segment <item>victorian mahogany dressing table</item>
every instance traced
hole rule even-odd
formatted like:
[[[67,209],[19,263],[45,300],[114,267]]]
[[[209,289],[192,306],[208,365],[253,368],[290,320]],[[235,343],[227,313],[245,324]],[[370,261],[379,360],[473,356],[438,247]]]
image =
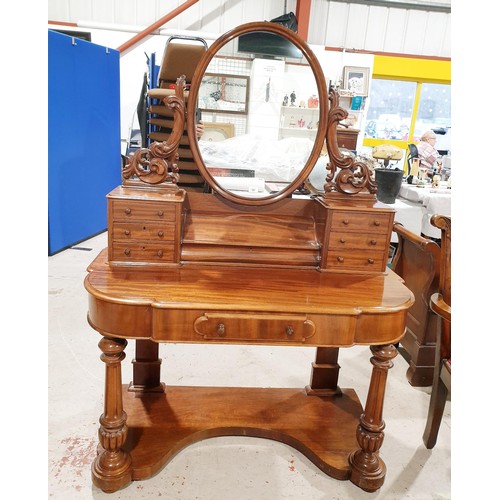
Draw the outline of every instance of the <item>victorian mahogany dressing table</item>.
[[[89,294],[88,323],[103,336],[99,343],[106,372],[104,410],[100,418],[99,449],[92,466],[93,484],[105,491],[114,492],[134,480],[146,479],[160,470],[176,453],[189,444],[208,437],[228,435],[256,436],[278,440],[297,448],[327,474],[338,479],[349,479],[365,491],[375,491],[383,485],[386,467],[379,455],[385,425],[382,416],[386,376],[397,351],[392,344],[399,341],[405,331],[406,312],[413,302],[413,295],[386,265],[394,212],[391,208],[374,208],[376,186],[366,165],[340,154],[337,144],[337,125],[348,113],[339,107],[336,93],[328,94],[320,65],[310,49],[294,32],[273,23],[249,23],[225,34],[210,47],[197,68],[185,110],[183,77],[164,102],[174,115],[174,127],[169,140],[135,152],[124,168],[123,183],[108,195],[109,218],[108,247],[89,266],[85,286]],[[243,33],[261,31],[285,38],[299,47],[311,69],[318,88],[320,114],[317,136],[303,171],[280,192],[249,197],[223,189],[211,175],[196,143],[194,118],[200,84],[211,59]],[[309,386],[297,389],[167,386],[160,381],[159,342],[188,343],[317,346]],[[364,410],[353,389],[338,388],[338,348],[369,344],[373,369]],[[177,187],[176,151],[186,122],[194,159],[213,192],[191,194]],[[308,178],[326,138],[330,162],[325,173],[325,192],[315,199],[295,199],[289,196]],[[122,386],[121,369],[128,338],[137,340],[132,383]]]

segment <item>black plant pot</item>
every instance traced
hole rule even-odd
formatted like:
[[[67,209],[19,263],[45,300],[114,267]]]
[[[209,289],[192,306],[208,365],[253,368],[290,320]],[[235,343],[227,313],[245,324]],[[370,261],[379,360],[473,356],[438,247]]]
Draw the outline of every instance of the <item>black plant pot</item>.
[[[375,180],[377,184],[377,198],[380,202],[388,204],[394,204],[397,196],[401,187],[403,176],[403,170],[395,169],[375,168]]]

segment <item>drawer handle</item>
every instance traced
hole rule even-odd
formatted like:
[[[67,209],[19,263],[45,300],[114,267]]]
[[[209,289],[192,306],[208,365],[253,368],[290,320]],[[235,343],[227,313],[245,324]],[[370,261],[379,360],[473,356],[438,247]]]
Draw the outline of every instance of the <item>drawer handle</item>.
[[[132,211],[131,208],[125,208],[124,212],[126,213],[124,214],[130,215]]]
[[[344,258],[340,256],[338,256],[337,259],[337,261],[342,263],[343,261],[344,263]]]
[[[159,250],[158,249],[157,254],[158,257],[162,257],[163,255],[163,250]]]
[[[220,338],[221,337],[225,336],[225,327],[224,323],[221,323],[217,324],[217,334]]]
[[[164,215],[164,211],[162,210],[160,210],[156,213],[158,213],[158,216],[162,217]]]
[[[158,235],[159,237],[163,237],[164,236],[164,232],[162,231],[158,231]]]
[[[347,219],[345,219],[342,221],[344,225],[348,225],[349,224],[349,220]]]
[[[273,313],[262,314],[257,313],[205,312],[194,320],[194,332],[201,337],[208,340],[232,340],[255,342],[266,340],[271,343],[292,341],[303,342],[314,335],[316,331],[316,325],[304,315],[300,314],[285,315]],[[229,324],[226,330],[226,320]]]
[[[372,245],[376,245],[377,244],[377,240],[373,239],[370,241],[371,246]]]
[[[376,221],[378,220],[374,221],[374,225],[378,227],[379,225],[380,227],[380,221]]]
[[[127,247],[124,251],[125,255],[130,256],[131,252],[132,251],[128,248]]]
[[[125,235],[128,236],[130,235],[130,230],[126,229],[124,232]]]
[[[340,238],[340,243],[344,244],[346,241],[344,238]]]
[[[369,257],[368,262],[369,264],[373,264],[374,263],[374,259],[370,258]]]

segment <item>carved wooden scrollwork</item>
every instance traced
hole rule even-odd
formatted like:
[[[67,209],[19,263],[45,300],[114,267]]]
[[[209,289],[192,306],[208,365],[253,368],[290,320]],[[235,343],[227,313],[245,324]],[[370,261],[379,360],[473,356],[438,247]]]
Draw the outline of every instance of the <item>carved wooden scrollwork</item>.
[[[342,155],[338,147],[337,136],[337,130],[339,122],[348,117],[348,112],[339,106],[339,94],[333,90],[329,95],[330,107],[328,117],[328,124],[326,138],[327,149],[330,161],[327,165],[327,169],[329,172],[326,177],[326,182],[324,186],[325,193],[336,192],[340,192],[346,194],[357,194],[366,189],[369,193],[376,193],[377,189],[376,184],[368,166],[363,161],[357,161],[352,157]]]
[[[122,175],[124,179],[128,179],[136,175],[140,180],[148,184],[158,184],[163,183],[176,185],[179,179],[178,168],[176,162],[179,158],[178,153],[178,148],[183,132],[185,125],[185,105],[184,98],[185,76],[183,75],[177,79],[175,90],[175,94],[168,96],[163,99],[164,104],[173,111],[174,118],[173,125],[173,129],[167,141],[159,142],[155,142],[148,148],[142,148],[137,151],[130,157],[122,171]]]

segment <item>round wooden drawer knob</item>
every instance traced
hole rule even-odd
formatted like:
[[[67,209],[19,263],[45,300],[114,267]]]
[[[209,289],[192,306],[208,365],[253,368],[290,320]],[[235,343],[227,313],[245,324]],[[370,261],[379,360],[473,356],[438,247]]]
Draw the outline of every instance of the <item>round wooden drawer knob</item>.
[[[342,263],[343,261],[344,263],[344,258],[340,256],[338,256],[337,259],[337,261]]]

